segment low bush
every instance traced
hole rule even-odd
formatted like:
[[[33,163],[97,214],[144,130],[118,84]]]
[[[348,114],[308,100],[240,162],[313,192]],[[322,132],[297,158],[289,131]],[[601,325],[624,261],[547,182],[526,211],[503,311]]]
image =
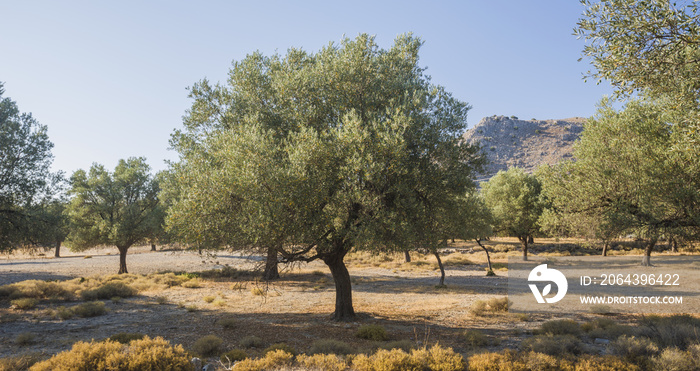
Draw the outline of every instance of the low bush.
[[[358,337],[364,339],[378,341],[384,341],[388,340],[388,336],[386,331],[384,327],[380,325],[373,325],[363,325],[357,330],[356,335]]]
[[[222,363],[227,364],[225,363],[229,363],[241,361],[247,358],[248,358],[248,356],[246,352],[240,349],[233,349],[221,355],[220,359]]]
[[[293,355],[293,356],[297,355],[297,353],[295,349],[291,346],[285,343],[277,343],[270,346],[263,350],[263,354],[266,354],[272,352],[278,351],[280,350]]]
[[[203,287],[202,281],[198,278],[192,278],[192,279],[185,281],[182,283],[181,284],[182,287],[189,288],[199,288]]]
[[[466,345],[473,348],[482,347],[488,344],[488,338],[479,330],[472,329],[466,330],[462,333],[462,336]]]
[[[90,342],[76,342],[70,350],[57,354],[45,361],[34,364],[29,370],[33,371],[72,370],[115,370],[126,371],[159,370],[189,371],[194,370],[194,366],[190,363],[188,355],[180,345],[172,346],[165,340],[159,337],[154,339],[146,337],[142,339],[133,341],[128,345],[108,340],[101,342],[94,341]]]
[[[139,292],[136,289],[122,282],[107,282],[97,288],[89,290],[86,290],[81,293],[81,297],[85,300],[108,299],[115,297],[125,298],[134,296]]]
[[[216,296],[206,296],[202,299],[207,303],[212,303],[216,298]]]
[[[416,344],[409,340],[402,340],[391,341],[384,343],[379,343],[378,348],[381,349],[388,349],[386,350],[399,349],[408,352],[407,353],[416,348]]]
[[[362,354],[355,357],[352,362],[353,369],[358,371],[391,370],[440,370],[444,371],[461,370],[465,369],[465,363],[463,358],[460,354],[456,353],[450,348],[444,348],[436,345],[429,349],[425,348],[415,349],[408,353],[399,349],[387,350],[381,349],[369,356]]]
[[[639,337],[623,335],[611,343],[614,355],[615,354],[622,357],[626,360],[638,364],[646,364],[652,356],[656,355],[659,351],[658,347],[649,339],[645,337]]]
[[[292,366],[294,355],[283,350],[279,349],[265,354],[264,357],[257,359],[245,359],[235,364],[232,369],[234,371],[253,371],[277,369],[283,369]]]
[[[537,333],[543,334],[556,335],[572,335],[576,336],[580,335],[582,331],[580,326],[576,321],[565,319],[560,320],[554,320],[543,323]]]
[[[654,370],[667,371],[689,371],[698,370],[698,364],[690,357],[688,353],[680,350],[674,347],[664,349],[660,354],[651,358],[651,363]]]
[[[315,354],[313,355],[301,355],[297,357],[297,363],[306,370],[339,371],[343,371],[347,369],[348,365],[343,359],[334,354]]]
[[[510,304],[506,296],[503,298],[492,298],[487,301],[479,300],[473,303],[469,310],[471,314],[476,316],[480,316],[488,314],[493,314],[501,312],[507,312]]]
[[[355,352],[354,348],[350,345],[344,342],[332,339],[323,339],[321,340],[317,340],[312,343],[309,350],[309,354],[329,354],[344,355],[351,354]]]
[[[239,343],[240,346],[244,348],[262,348],[265,344],[265,342],[259,337],[252,335],[254,336],[247,336],[241,339]]]
[[[213,356],[219,353],[219,349],[223,342],[223,340],[217,336],[213,335],[207,335],[196,340],[191,349],[196,353],[202,356]]]
[[[15,339],[15,344],[19,345],[20,346],[27,346],[35,343],[35,335],[31,333],[27,332],[26,332],[19,334]]]
[[[684,350],[690,345],[700,342],[700,319],[689,315],[656,316],[652,315],[644,318],[640,323],[638,331],[639,335],[647,337],[655,342],[660,348],[675,347]]]
[[[105,314],[107,310],[104,302],[100,301],[94,301],[92,302],[88,302],[77,305],[70,308],[71,312],[75,315],[85,318],[99,316]]]
[[[238,320],[233,316],[227,316],[220,319],[216,322],[217,324],[225,329],[231,329],[235,328],[238,324]]]
[[[34,353],[30,354],[26,354],[17,356],[13,356],[5,358],[0,358],[0,371],[6,371],[27,370],[33,365],[38,362],[42,360],[44,354],[38,353]]]
[[[17,309],[23,310],[27,310],[32,309],[38,304],[38,300],[33,298],[19,298],[21,299],[16,299],[11,301],[11,305]]]
[[[129,344],[131,341],[136,340],[140,340],[144,338],[146,334],[138,333],[132,333],[122,332],[113,335],[109,337],[109,340],[117,342],[124,344]]]
[[[575,365],[574,371],[639,371],[641,370],[639,366],[612,355],[601,356],[597,355],[595,356],[585,356],[578,359]]]
[[[542,353],[554,356],[571,355],[578,355],[584,353],[586,349],[583,343],[577,338],[572,335],[537,335],[524,340],[521,344],[521,349],[527,351],[541,352]]]

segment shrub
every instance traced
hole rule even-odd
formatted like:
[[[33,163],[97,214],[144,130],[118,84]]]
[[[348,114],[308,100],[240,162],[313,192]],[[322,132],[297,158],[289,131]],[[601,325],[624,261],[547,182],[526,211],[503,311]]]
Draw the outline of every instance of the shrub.
[[[609,355],[604,356],[585,356],[578,359],[574,369],[576,371],[639,371],[640,367],[634,364],[630,363],[615,356]]]
[[[313,355],[301,355],[297,357],[298,364],[308,370],[338,371],[342,371],[347,369],[347,363],[335,354],[315,354]]]
[[[156,299],[156,303],[160,305],[163,305],[168,303],[168,298],[164,296],[157,296]]]
[[[195,312],[199,309],[198,308],[196,305],[192,304],[190,305],[185,307],[186,311],[189,312]]]
[[[225,317],[220,319],[216,322],[217,324],[225,329],[232,329],[236,327],[238,323],[237,319],[233,316],[227,316]]]
[[[37,305],[38,301],[37,299],[31,298],[23,298],[19,299],[16,299],[11,301],[11,305],[16,308],[22,310],[28,310],[33,308]]]
[[[32,353],[18,356],[14,356],[5,358],[0,358],[0,370],[4,371],[27,370],[33,365],[38,362],[43,358],[43,354],[39,353]]]
[[[469,329],[471,330],[466,330],[461,334],[466,344],[470,347],[480,347],[484,346],[488,344],[488,339],[481,331],[473,329]]]
[[[266,353],[274,352],[280,350],[293,355],[294,357],[297,353],[296,350],[291,346],[285,343],[277,343],[267,347],[264,351],[263,349],[263,354],[268,354]]]
[[[421,370],[425,369],[445,371],[462,370],[466,367],[462,356],[456,353],[450,348],[444,348],[436,345],[429,349],[425,348],[415,349],[408,353],[399,349],[387,350],[381,349],[369,356],[363,354],[359,355],[353,359],[352,364],[353,368],[359,371],[382,370],[392,371],[409,370]]]
[[[535,352],[530,352],[522,356],[522,362],[525,366],[527,370],[538,371],[546,371],[569,370],[573,369],[573,365],[565,359],[560,359],[551,355]]]
[[[566,319],[560,320],[554,320],[543,323],[538,333],[544,334],[557,335],[571,335],[578,336],[581,332],[581,328],[579,324],[575,321]]]
[[[191,349],[196,353],[202,356],[211,356],[216,355],[219,351],[219,349],[223,342],[223,340],[217,336],[213,335],[207,335],[196,340]]]
[[[674,315],[665,317],[655,316],[650,316],[646,317],[640,322],[639,335],[647,337],[651,339],[662,348],[671,347],[677,347],[684,351],[690,344],[698,343],[700,331],[700,319],[687,315]]]
[[[259,348],[263,347],[265,343],[264,342],[260,337],[254,336],[246,336],[240,340],[239,345],[244,348]]]
[[[379,341],[385,341],[389,338],[383,326],[379,325],[363,325],[356,331],[356,336],[363,339]]]
[[[571,335],[539,335],[526,339],[521,344],[521,348],[526,351],[533,351],[555,356],[559,356],[569,354],[577,355],[583,353],[585,349],[583,343],[577,338]]]
[[[698,368],[686,351],[684,352],[674,347],[663,349],[659,355],[652,357],[651,362],[653,369],[667,371],[690,371],[697,370]]]
[[[291,366],[294,355],[286,352],[283,350],[279,349],[265,354],[264,357],[257,359],[246,359],[235,364],[232,370],[235,371],[255,371],[273,369],[278,369]]]
[[[144,338],[146,334],[138,333],[132,333],[122,332],[113,335],[109,337],[109,340],[117,342],[124,344],[129,344],[131,341],[136,340],[140,340]]]
[[[63,306],[60,306],[56,311],[55,315],[62,320],[66,320],[72,318],[74,315],[73,311]]]
[[[73,314],[83,318],[99,316],[106,313],[105,303],[100,301],[95,301],[91,302],[88,302],[72,307],[71,310]]]
[[[324,339],[320,340],[317,340],[312,343],[309,352],[311,354],[329,354],[344,355],[351,354],[355,352],[352,346],[344,342],[332,339]]]
[[[614,354],[618,355],[631,362],[642,364],[646,362],[648,358],[658,353],[658,347],[648,338],[623,335],[611,343]]]
[[[138,292],[136,289],[122,282],[107,282],[98,288],[81,292],[81,297],[85,300],[108,299],[115,297],[125,298],[135,296]]]
[[[181,284],[182,287],[189,288],[200,288],[203,286],[201,280],[197,278],[193,278],[191,279],[186,281]]]
[[[415,348],[415,343],[409,340],[395,340],[397,341],[393,341],[385,343],[381,343],[378,348],[390,350],[395,349],[400,349],[406,352],[410,352],[411,350]]]
[[[254,287],[251,289],[251,293],[256,296],[263,296],[265,295],[265,291],[263,288],[259,287]]]
[[[472,315],[479,316],[485,315],[486,313],[493,314],[500,312],[507,312],[510,303],[506,297],[502,298],[493,298],[487,301],[479,300],[473,303],[469,310]]]
[[[494,352],[475,354],[468,358],[468,370],[473,371],[525,371],[525,366],[521,364],[517,365],[513,363],[516,362],[516,353],[510,350],[507,350],[503,352],[493,353]]]
[[[202,299],[207,303],[212,303],[216,298],[216,296],[206,296]]]
[[[221,355],[220,359],[222,363],[235,362],[241,361],[247,358],[248,358],[248,356],[245,351],[238,349],[233,349]]]
[[[25,346],[30,345],[35,343],[35,335],[31,333],[27,332],[25,332],[18,335],[15,340],[15,344],[19,345],[20,346]]]
[[[420,370],[422,365],[415,360],[407,353],[399,349],[388,350],[380,349],[370,356],[362,355],[364,354],[359,355],[352,360],[352,367],[358,371],[365,371],[384,370],[388,371],[413,370]]]

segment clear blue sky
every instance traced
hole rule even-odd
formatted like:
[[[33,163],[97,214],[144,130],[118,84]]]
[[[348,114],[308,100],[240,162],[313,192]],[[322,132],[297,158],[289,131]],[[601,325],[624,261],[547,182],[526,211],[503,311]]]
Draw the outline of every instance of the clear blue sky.
[[[500,1],[278,1],[0,1],[0,81],[5,81],[5,94],[17,102],[22,112],[31,112],[40,123],[48,126],[50,139],[54,142],[54,169],[71,172],[98,162],[112,169],[120,158],[144,155],[154,170],[165,169],[164,159],[176,159],[176,154],[167,149],[170,133],[181,126],[181,117],[190,104],[186,88],[202,78],[224,82],[231,63],[258,49],[265,54],[284,53],[291,45],[315,52],[329,42],[363,33],[375,34],[380,47],[388,48],[397,34],[412,32],[425,40],[420,60],[436,83],[444,86],[458,98],[473,105],[468,124],[473,127],[483,116],[503,115],[542,119],[591,116],[600,97],[611,92],[610,86],[582,81],[582,74],[590,68],[586,61],[577,62],[584,43],[571,34],[583,9],[577,0]]]

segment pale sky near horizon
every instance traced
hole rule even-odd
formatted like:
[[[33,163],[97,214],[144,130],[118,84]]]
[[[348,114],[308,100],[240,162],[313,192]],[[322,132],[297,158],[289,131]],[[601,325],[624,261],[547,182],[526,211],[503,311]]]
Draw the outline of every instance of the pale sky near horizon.
[[[205,77],[214,82],[225,82],[230,63],[258,50],[265,54],[283,53],[291,46],[314,52],[331,42],[337,43],[345,36],[353,38],[360,33],[374,34],[381,48],[389,48],[397,35],[411,31],[424,40],[420,62],[435,83],[445,86],[455,97],[472,105],[468,121],[470,128],[487,115],[515,115],[522,119],[558,119],[594,115],[597,101],[612,91],[609,85],[583,81],[582,76],[590,67],[587,61],[577,62],[584,44],[571,34],[583,9],[577,0],[426,1],[285,1],[24,1],[0,0],[0,81],[5,83],[5,96],[17,102],[21,112],[29,112],[46,127],[54,147],[54,170],[63,170],[68,174],[97,162],[112,170],[120,158],[143,155],[154,170],[166,169],[164,159],[176,160],[176,153],[168,150],[170,133],[182,126],[182,116],[191,103],[186,88]]]

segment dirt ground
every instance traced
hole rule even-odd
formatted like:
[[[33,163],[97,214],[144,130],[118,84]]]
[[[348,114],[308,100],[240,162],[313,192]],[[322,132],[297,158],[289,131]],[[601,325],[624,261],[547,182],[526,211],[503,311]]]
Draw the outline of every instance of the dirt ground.
[[[466,329],[482,329],[489,339],[489,350],[517,347],[518,343],[543,321],[556,317],[532,315],[525,318],[505,313],[478,317],[468,312],[475,301],[505,297],[507,288],[507,270],[497,270],[497,277],[486,277],[483,254],[470,245],[448,251],[446,258],[447,288],[436,288],[439,278],[433,258],[421,263],[402,263],[403,254],[379,258],[367,254],[347,259],[353,283],[353,302],[359,320],[349,323],[330,322],[329,315],[333,310],[335,291],[329,270],[319,262],[283,268],[280,280],[264,284],[250,275],[242,278],[203,282],[200,288],[171,287],[163,290],[141,291],[138,296],[114,302],[106,300],[107,314],[97,317],[60,320],[43,314],[51,304],[41,304],[32,310],[22,311],[11,308],[7,302],[0,302],[0,357],[40,352],[47,356],[68,349],[78,340],[103,339],[120,332],[139,332],[153,337],[159,336],[188,348],[200,337],[212,334],[223,338],[223,350],[236,348],[242,338],[253,335],[261,337],[266,345],[285,342],[301,352],[306,351],[314,340],[333,339],[345,341],[359,350],[371,350],[377,343],[356,338],[355,333],[362,324],[382,324],[393,340],[409,340],[419,345],[438,342],[466,355],[473,351],[464,342],[460,334]],[[43,256],[4,255],[0,261],[0,285],[31,279],[58,280],[117,273],[119,258],[115,249],[104,248],[76,254],[65,251],[62,258],[52,258],[52,251]],[[127,258],[129,273],[144,274],[163,271],[195,272],[229,266],[244,270],[253,270],[263,258],[229,253],[208,256],[186,251],[152,251],[147,247],[132,248]],[[15,340],[22,332],[36,335],[34,344],[18,345]],[[228,316],[236,318],[236,325],[228,330],[216,324],[217,320]],[[505,255],[494,254],[494,262],[503,264]],[[251,356],[261,351],[253,349]]]

